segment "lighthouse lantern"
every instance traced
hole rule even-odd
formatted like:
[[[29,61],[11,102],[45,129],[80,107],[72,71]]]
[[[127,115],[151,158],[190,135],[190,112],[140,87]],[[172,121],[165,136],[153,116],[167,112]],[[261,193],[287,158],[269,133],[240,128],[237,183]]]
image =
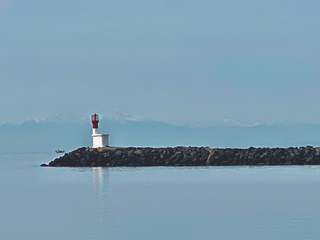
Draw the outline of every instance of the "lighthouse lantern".
[[[98,114],[94,114],[92,115],[91,116],[92,128],[98,128],[99,119],[99,115]]]

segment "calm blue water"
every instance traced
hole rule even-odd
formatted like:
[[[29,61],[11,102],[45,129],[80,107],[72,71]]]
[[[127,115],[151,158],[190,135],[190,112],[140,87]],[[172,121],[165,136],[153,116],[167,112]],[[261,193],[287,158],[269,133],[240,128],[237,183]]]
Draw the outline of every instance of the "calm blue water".
[[[1,153],[0,158],[0,239],[105,239],[119,240],[128,239],[185,239],[257,239],[261,240],[278,239],[298,240],[319,239],[320,233],[320,167],[297,166],[279,167],[203,167],[165,168],[161,167],[145,168],[40,168],[39,164],[49,161],[58,155],[48,153]]]

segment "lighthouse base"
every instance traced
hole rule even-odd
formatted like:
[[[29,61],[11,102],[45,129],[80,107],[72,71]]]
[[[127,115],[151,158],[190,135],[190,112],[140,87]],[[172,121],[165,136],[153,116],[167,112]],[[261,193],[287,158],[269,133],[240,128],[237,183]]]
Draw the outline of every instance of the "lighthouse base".
[[[92,134],[93,141],[93,145],[92,148],[106,147],[109,146],[109,142],[108,140],[109,134]]]

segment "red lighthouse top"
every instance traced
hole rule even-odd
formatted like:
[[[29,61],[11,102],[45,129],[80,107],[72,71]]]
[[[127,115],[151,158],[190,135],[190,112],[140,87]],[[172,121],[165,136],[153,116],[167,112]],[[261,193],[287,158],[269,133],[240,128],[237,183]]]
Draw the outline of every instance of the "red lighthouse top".
[[[100,115],[94,114],[92,115],[91,116],[92,128],[98,128],[99,116]]]

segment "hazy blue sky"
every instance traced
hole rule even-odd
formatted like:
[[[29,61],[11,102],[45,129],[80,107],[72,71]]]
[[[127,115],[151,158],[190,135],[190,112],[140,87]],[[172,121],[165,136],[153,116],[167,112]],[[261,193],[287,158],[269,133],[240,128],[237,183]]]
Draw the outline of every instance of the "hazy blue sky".
[[[248,123],[278,121],[307,122],[320,122],[320,2],[315,0],[297,1],[226,0],[222,1],[205,0],[201,1],[163,0],[148,1],[84,0],[0,0],[0,123],[17,119],[42,118],[59,113],[71,113],[86,115],[95,112],[106,114],[120,110],[129,113],[172,123],[202,124],[230,119]]]

